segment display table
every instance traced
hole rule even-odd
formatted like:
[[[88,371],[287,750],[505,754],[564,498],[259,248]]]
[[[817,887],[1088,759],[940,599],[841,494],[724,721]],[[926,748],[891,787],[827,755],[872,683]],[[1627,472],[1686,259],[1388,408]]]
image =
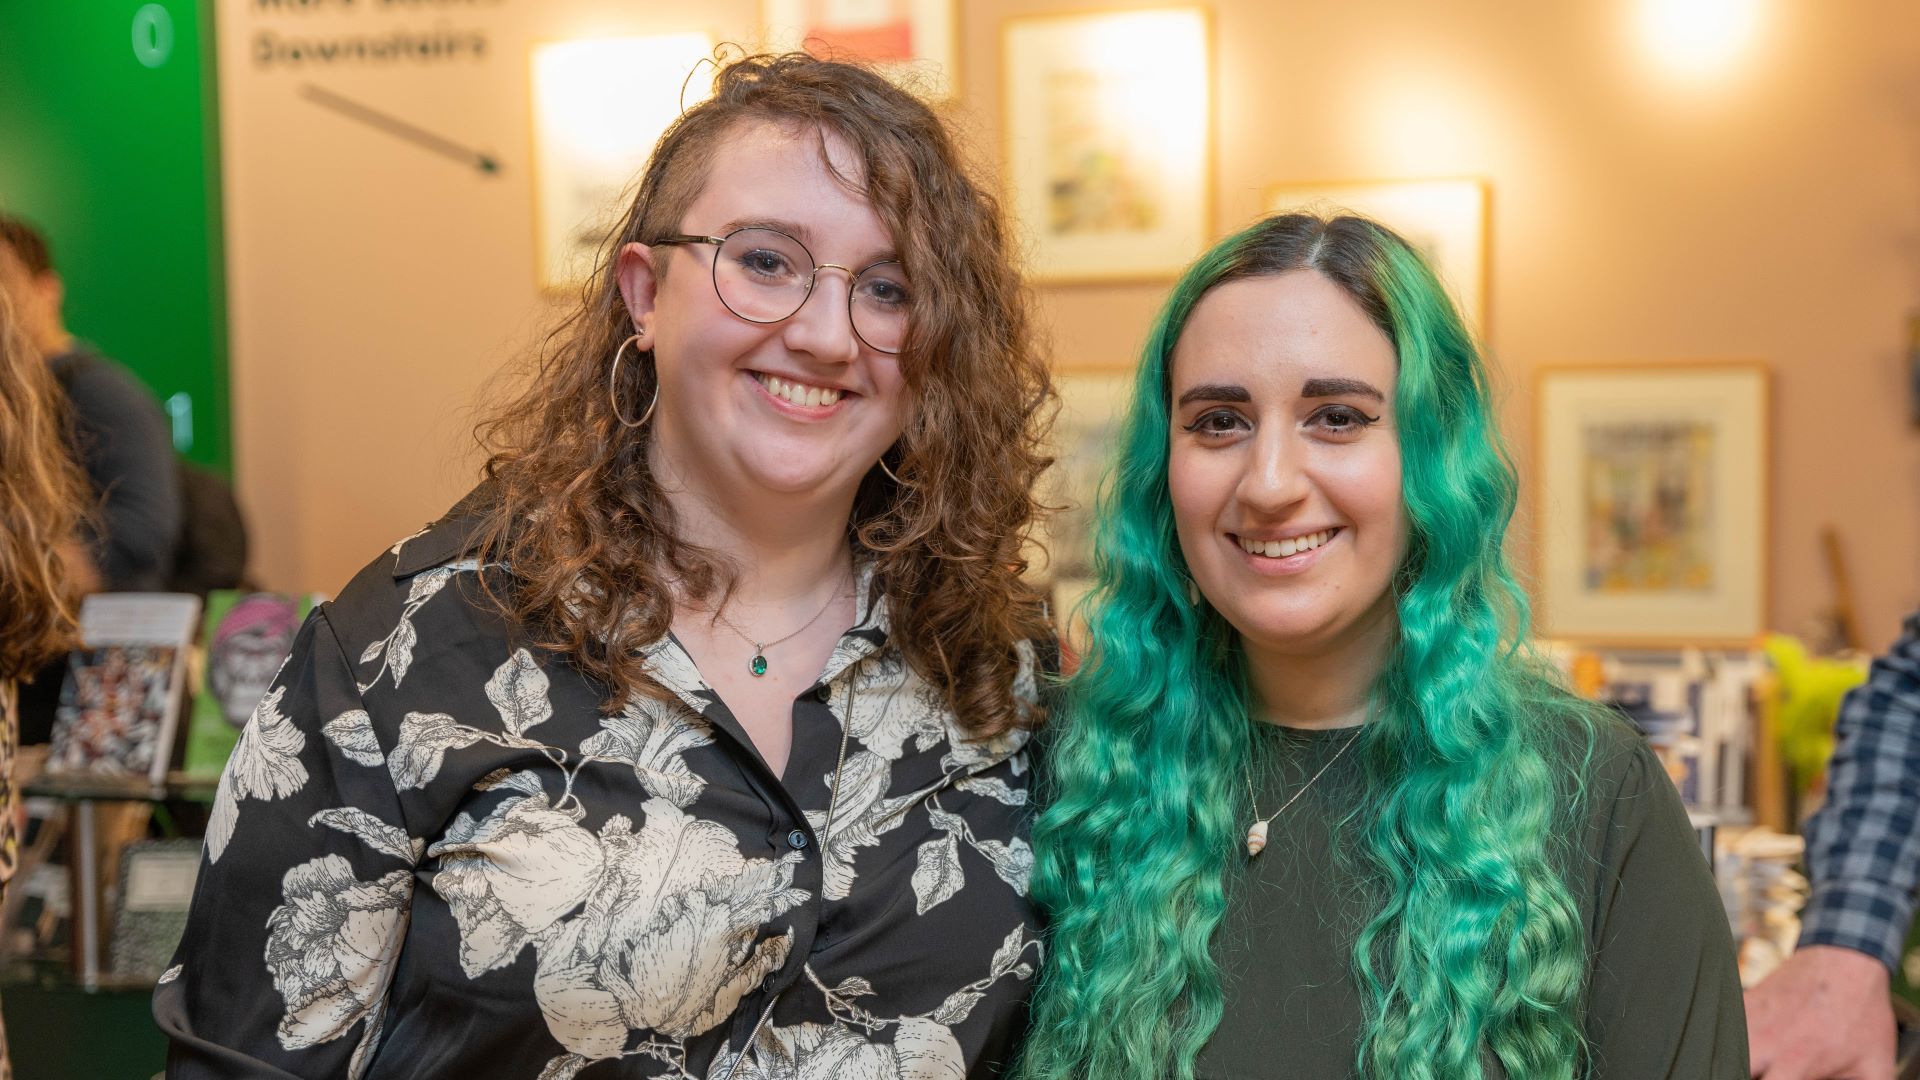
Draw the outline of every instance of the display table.
[[[84,990],[92,991],[124,984],[126,980],[114,980],[102,969],[103,914],[101,910],[100,803],[161,803],[172,800],[211,803],[218,788],[218,779],[173,772],[164,784],[154,785],[143,777],[117,777],[86,774],[64,775],[42,773],[21,786],[22,797],[55,799],[69,805],[73,824],[66,837],[72,876],[72,919],[74,950],[73,980]]]

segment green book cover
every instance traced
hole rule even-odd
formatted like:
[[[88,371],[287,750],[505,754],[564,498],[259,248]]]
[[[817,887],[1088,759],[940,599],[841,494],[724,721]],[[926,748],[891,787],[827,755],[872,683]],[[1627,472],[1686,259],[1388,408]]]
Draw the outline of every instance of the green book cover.
[[[288,655],[299,628],[315,601],[313,596],[222,590],[209,594],[203,626],[204,660],[195,693],[183,767],[189,775],[217,777],[222,771],[241,731]]]

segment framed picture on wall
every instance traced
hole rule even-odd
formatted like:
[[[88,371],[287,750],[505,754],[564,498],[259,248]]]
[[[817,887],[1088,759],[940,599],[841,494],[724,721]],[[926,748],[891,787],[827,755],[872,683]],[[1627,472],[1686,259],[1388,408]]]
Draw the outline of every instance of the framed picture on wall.
[[[762,0],[762,18],[769,48],[782,51],[803,49],[824,57],[865,61],[905,87],[935,101],[949,99],[957,93],[958,61],[957,0]]]
[[[1545,637],[1608,645],[1746,647],[1765,630],[1767,607],[1767,510],[1769,486],[1769,373],[1761,363],[1550,366],[1539,373],[1537,390],[1538,632]]]
[[[1300,210],[1324,214],[1349,212],[1375,220],[1401,235],[1423,253],[1447,285],[1470,328],[1479,336],[1486,334],[1490,238],[1489,187],[1484,180],[1470,178],[1379,181],[1357,181],[1308,185],[1280,184],[1268,188],[1264,208],[1269,214]]]
[[[1093,583],[1093,511],[1099,485],[1116,449],[1119,430],[1135,378],[1131,369],[1114,368],[1055,371],[1055,385],[1062,404],[1053,426],[1051,451],[1056,461],[1040,481],[1041,499],[1048,505],[1062,508],[1047,518],[1039,541],[1045,552],[1034,564],[1050,586],[1057,622],[1069,635],[1069,643],[1078,653],[1083,642],[1069,616]]]
[[[1170,8],[1102,14],[1017,17],[1005,23],[1003,43],[1003,127],[1012,207],[1024,230],[1034,280],[1044,283],[1165,280],[1174,277],[1211,237],[1211,122],[1210,23],[1204,8]]]
[[[684,109],[705,97],[709,87],[689,77],[701,62],[712,57],[713,40],[704,33],[558,41],[536,45],[531,56],[537,285],[546,292],[574,289],[590,276],[609,235],[626,209],[625,201],[662,132]]]

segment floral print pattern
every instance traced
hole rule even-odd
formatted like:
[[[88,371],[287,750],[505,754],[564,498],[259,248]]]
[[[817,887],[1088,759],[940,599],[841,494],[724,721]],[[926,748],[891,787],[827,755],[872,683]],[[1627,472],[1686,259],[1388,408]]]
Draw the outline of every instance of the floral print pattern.
[[[795,699],[791,779],[773,776],[684,650],[668,637],[644,652],[663,693],[602,710],[596,686],[564,662],[529,651],[470,598],[487,569],[460,556],[461,536],[440,525],[399,545],[369,574],[315,614],[241,739],[218,792],[189,929],[154,1007],[175,1045],[172,1076],[241,1076],[243,1060],[302,1076],[674,1077],[680,1080],[927,1080],[994,1075],[1011,1058],[1010,1035],[1041,954],[1025,893],[1032,863],[1024,735],[967,740],[935,691],[886,644],[888,617],[868,577],[859,620],[834,650],[816,687]]]
[[[606,870],[580,918],[569,921],[543,950],[533,989],[555,1038],[571,1052],[587,1059],[621,1056],[631,1033],[652,1030],[655,1040],[678,1042],[711,1029],[736,1008],[746,991],[786,961],[793,934],[759,942],[762,925],[809,897],[791,886],[795,856],[753,861],[740,856],[733,835],[721,825],[688,817],[666,800],[654,799],[645,804],[646,824],[637,834],[623,816],[610,820],[601,838]]]
[[[707,782],[686,764],[685,752],[712,744],[712,731],[704,721],[684,708],[652,700],[629,701],[619,715],[601,719],[602,732],[581,744],[581,753],[602,761],[620,762],[631,766],[638,781],[648,793],[663,798],[682,809],[696,801]]]
[[[280,1043],[289,1049],[307,1048],[339,1037],[366,1014],[384,992],[384,982],[400,946],[408,895],[406,871],[395,870],[370,883],[359,880],[347,859],[328,854],[288,870],[283,886],[285,901],[269,918],[265,965],[286,1005],[277,1033]]]
[[[277,686],[265,695],[239,737],[220,780],[209,819],[207,845],[209,860],[217,863],[231,838],[242,798],[279,799],[296,793],[309,778],[299,756],[306,743],[305,735],[278,710],[286,688]]]
[[[716,1060],[713,1080],[957,1080],[968,1075],[965,1056],[951,1028],[967,1020],[987,992],[1008,975],[1018,983],[1032,978],[1042,945],[1017,926],[993,955],[987,977],[953,991],[931,1014],[882,1019],[855,1002],[873,991],[865,979],[853,978],[829,990],[809,968],[808,976],[826,1000],[834,1020],[829,1024],[802,1024],[791,1027],[768,1026],[744,1054]],[[876,1043],[863,1033],[892,1028],[895,1034],[890,1044]]]
[[[478,824],[464,812],[428,852],[442,859],[435,889],[445,898],[460,929],[460,966],[469,979],[513,961],[527,942],[546,933],[590,894],[604,870],[600,841],[568,815],[550,808],[545,794],[505,801]]]

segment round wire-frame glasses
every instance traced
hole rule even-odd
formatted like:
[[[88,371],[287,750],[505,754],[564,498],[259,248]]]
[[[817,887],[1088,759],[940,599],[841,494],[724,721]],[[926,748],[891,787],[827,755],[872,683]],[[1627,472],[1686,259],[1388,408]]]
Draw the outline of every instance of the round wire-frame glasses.
[[[838,269],[849,276],[848,313],[853,332],[866,346],[884,354],[898,354],[904,346],[911,298],[900,263],[893,259],[879,260],[856,270],[840,264],[817,263],[805,245],[785,232],[763,226],[745,226],[721,235],[673,234],[654,241],[653,245],[709,245],[715,248],[711,276],[717,296],[728,310],[746,321],[762,324],[778,323],[797,314],[810,296],[820,269]]]

